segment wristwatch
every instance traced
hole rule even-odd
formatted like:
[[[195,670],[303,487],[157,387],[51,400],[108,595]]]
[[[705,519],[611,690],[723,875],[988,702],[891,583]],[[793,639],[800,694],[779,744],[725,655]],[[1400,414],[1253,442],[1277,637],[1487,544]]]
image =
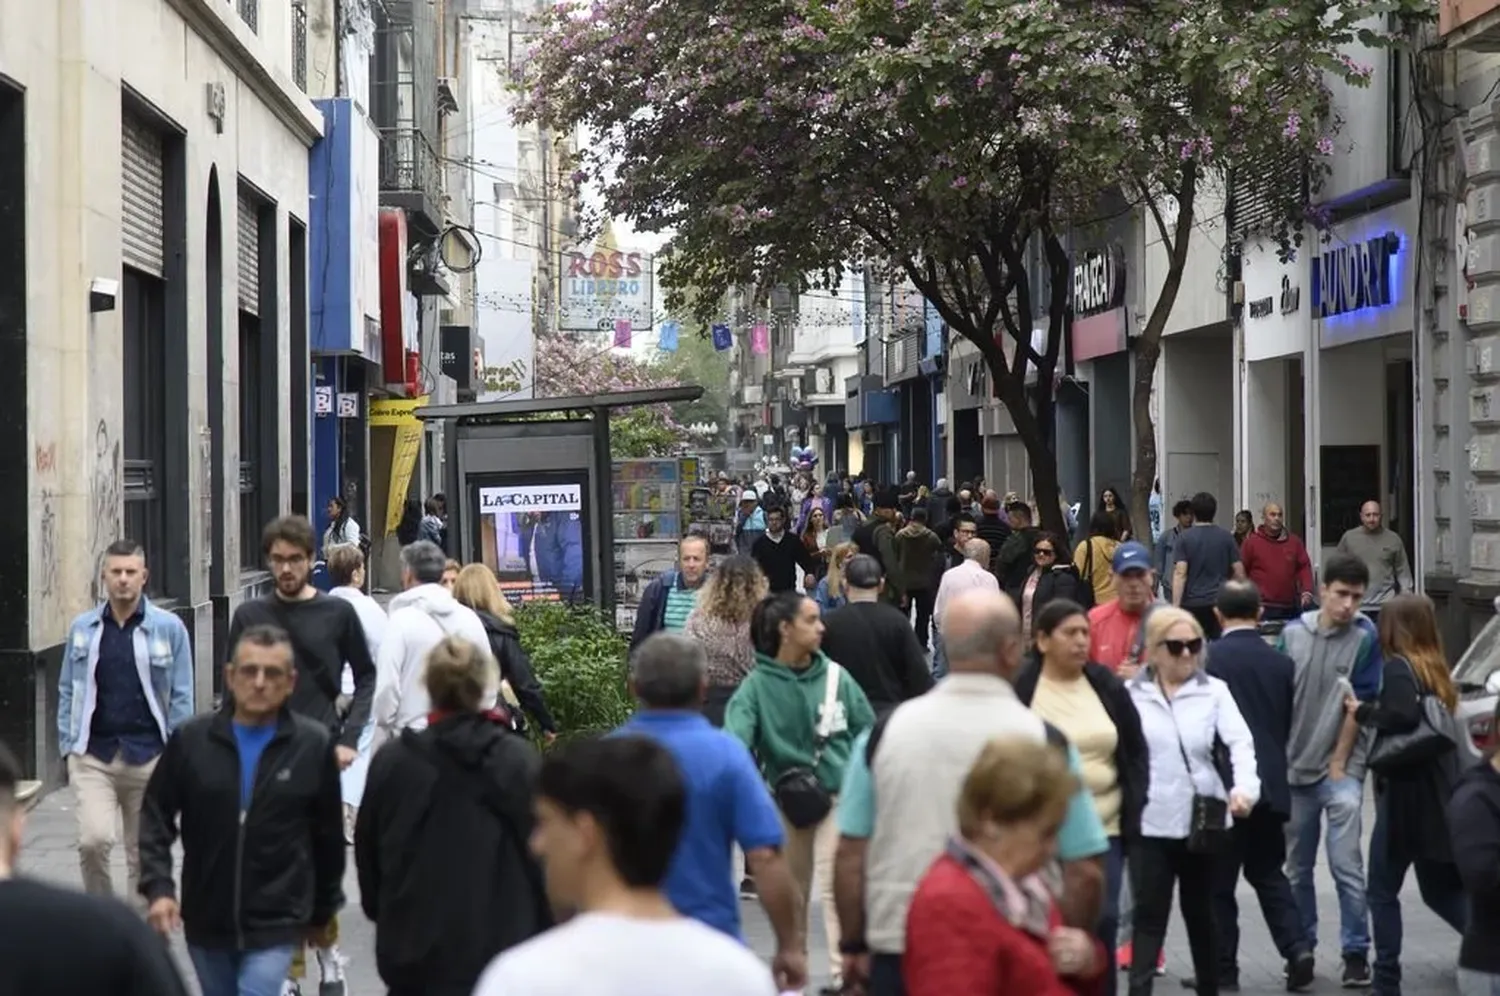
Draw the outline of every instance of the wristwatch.
[[[839,947],[839,952],[843,955],[857,956],[869,953],[869,949],[867,943],[863,940],[841,940]]]

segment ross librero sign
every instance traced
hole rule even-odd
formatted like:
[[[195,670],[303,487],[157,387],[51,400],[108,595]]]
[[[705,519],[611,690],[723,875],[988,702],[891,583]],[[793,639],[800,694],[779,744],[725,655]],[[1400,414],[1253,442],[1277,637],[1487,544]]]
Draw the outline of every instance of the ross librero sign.
[[[653,324],[653,260],[649,254],[605,248],[588,249],[581,247],[561,252],[561,292],[558,307],[559,329],[563,331],[589,332],[594,331],[613,332],[617,320],[628,320],[636,331],[649,330]]]

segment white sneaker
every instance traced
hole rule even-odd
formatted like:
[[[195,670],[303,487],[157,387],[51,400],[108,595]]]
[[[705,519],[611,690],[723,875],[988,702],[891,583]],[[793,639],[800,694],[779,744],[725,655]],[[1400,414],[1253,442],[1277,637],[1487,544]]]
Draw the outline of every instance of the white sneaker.
[[[281,996],[302,996],[298,980],[288,979],[283,982],[281,992]]]
[[[347,960],[335,945],[334,947],[314,949],[318,964],[320,977],[319,996],[346,996],[346,972]]]

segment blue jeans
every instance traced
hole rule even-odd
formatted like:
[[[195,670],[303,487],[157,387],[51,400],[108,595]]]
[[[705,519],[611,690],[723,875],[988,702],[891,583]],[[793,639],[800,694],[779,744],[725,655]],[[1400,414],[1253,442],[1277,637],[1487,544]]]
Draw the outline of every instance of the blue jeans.
[[[948,664],[941,636],[936,630],[935,625],[932,640],[933,646],[933,653],[931,661],[931,672],[934,680],[940,680],[948,674]]]
[[[1105,898],[1096,935],[1105,946],[1107,961],[1107,968],[1101,983],[1104,996],[1112,996],[1117,992],[1118,978],[1116,959],[1117,939],[1120,927],[1120,903],[1122,890],[1125,886],[1123,846],[1120,837],[1112,837],[1109,841],[1109,849],[1105,856]]]
[[[1402,975],[1400,961],[1403,943],[1403,927],[1400,894],[1408,868],[1414,866],[1422,901],[1458,933],[1464,933],[1468,917],[1468,901],[1455,865],[1392,852],[1390,848],[1387,810],[1388,800],[1383,793],[1376,793],[1376,819],[1371,838],[1368,895],[1373,931],[1375,956],[1373,967],[1374,993],[1400,994]]]
[[[294,951],[291,945],[252,951],[212,949],[189,946],[189,955],[199,980],[202,996],[279,996],[290,969]]]
[[[1365,875],[1361,850],[1363,781],[1347,777],[1335,783],[1326,778],[1313,786],[1291,786],[1291,816],[1286,826],[1289,875],[1309,950],[1316,948],[1318,916],[1314,871],[1325,812],[1327,817],[1326,852],[1339,903],[1341,952],[1345,955],[1366,956],[1370,945]]]

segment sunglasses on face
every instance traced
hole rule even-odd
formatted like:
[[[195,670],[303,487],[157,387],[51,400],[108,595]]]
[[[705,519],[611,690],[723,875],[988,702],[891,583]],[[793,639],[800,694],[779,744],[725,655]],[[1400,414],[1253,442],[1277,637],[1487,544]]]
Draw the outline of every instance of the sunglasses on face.
[[[1033,550],[1034,556],[1053,556],[1056,552],[1051,548],[1044,548],[1038,547]]]
[[[1159,645],[1165,648],[1170,656],[1177,657],[1199,654],[1202,650],[1205,642],[1201,637],[1187,640],[1169,639],[1163,640]]]

